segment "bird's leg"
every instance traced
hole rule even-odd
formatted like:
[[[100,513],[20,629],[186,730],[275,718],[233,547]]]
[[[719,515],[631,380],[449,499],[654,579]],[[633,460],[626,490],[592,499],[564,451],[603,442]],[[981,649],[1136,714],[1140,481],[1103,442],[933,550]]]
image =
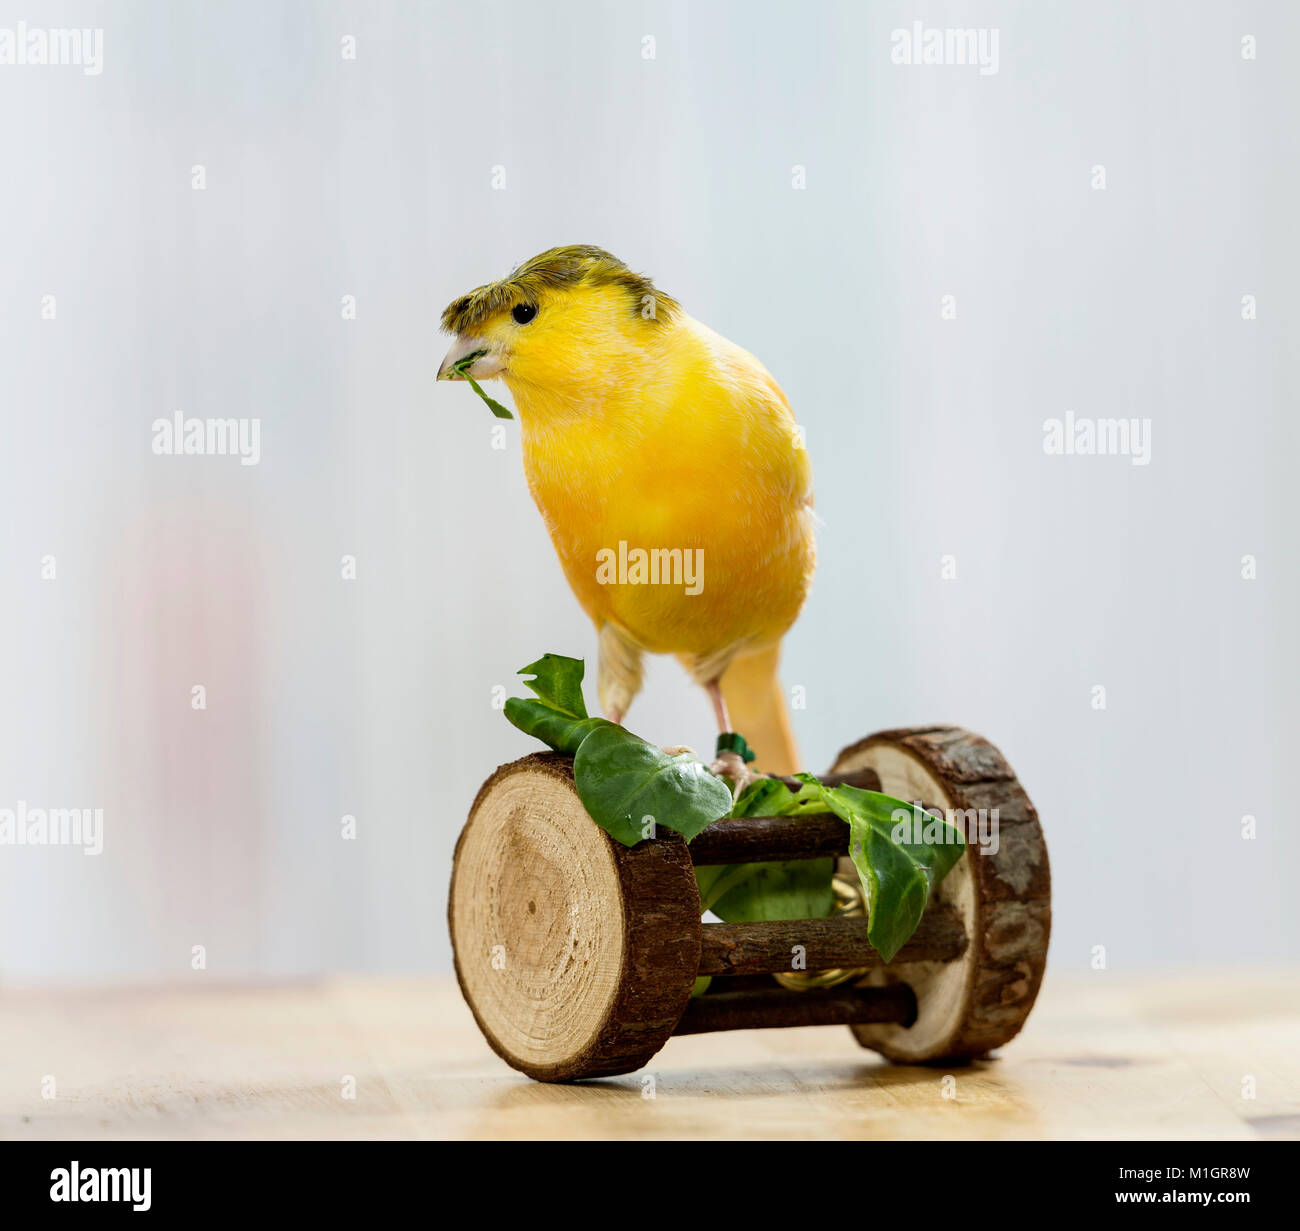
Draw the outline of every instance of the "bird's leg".
[[[760,776],[750,770],[740,753],[729,750],[719,753],[709,768],[710,772],[729,781],[732,787],[733,797],[738,797],[745,788]],[[721,690],[720,677],[705,683],[704,687],[711,701],[720,734],[728,734],[731,730],[728,709]]]
[[[617,725],[621,725],[632,700],[642,686],[642,651],[630,638],[614,625],[607,623],[600,628],[598,636],[598,694],[607,719]],[[683,745],[665,746],[663,751],[670,756],[685,753],[695,755],[693,750]]]
[[[613,624],[606,623],[598,631],[598,646],[597,690],[601,706],[607,718],[616,724],[621,725],[631,703],[640,690],[642,682],[642,651],[629,637]]]
[[[720,679],[715,679],[705,684],[705,688],[712,704],[720,732],[725,733],[730,731],[730,721],[726,702],[721,690]]]

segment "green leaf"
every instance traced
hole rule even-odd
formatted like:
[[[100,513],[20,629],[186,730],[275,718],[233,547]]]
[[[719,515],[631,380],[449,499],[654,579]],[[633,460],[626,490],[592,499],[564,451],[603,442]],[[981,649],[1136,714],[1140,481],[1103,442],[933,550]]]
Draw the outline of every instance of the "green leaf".
[[[914,832],[917,813],[901,799],[848,786],[825,787],[809,774],[795,775],[800,785],[795,791],[779,779],[765,778],[750,784],[736,800],[732,816],[793,816],[830,810],[850,826],[850,851],[861,880],[869,916],[869,939],[887,963],[917,928],[933,890],[965,850],[960,830],[942,819],[922,812],[919,834]],[[703,906],[728,921],[813,917],[831,910],[830,877],[834,862],[818,860],[787,864],[752,864],[696,871]]]
[[[727,922],[813,918],[829,916],[833,906],[831,881],[835,861],[826,859],[697,868],[696,874],[703,907]],[[815,781],[801,785],[795,792],[779,779],[762,776],[750,783],[736,800],[730,816],[737,817],[798,815],[802,812],[824,812],[826,808]]]
[[[820,788],[826,805],[850,825],[850,854],[858,870],[866,898],[869,921],[868,938],[885,961],[889,962],[917,928],[934,888],[960,858],[965,848],[960,830],[942,818],[916,810],[897,798],[849,786]]]
[[[756,816],[783,816],[814,812],[825,812],[827,808],[821,796],[821,785],[809,775],[798,775],[802,784],[797,791],[793,791],[779,778],[761,777],[750,783],[736,800],[731,816],[735,817]]]
[[[468,368],[483,352],[481,351],[462,360],[453,367],[454,372],[468,382],[473,390],[484,402],[496,417],[504,419],[514,419],[511,411],[486,393],[469,373]]]
[[[726,783],[709,773],[702,763],[688,753],[672,755],[607,721],[593,728],[582,741],[574,757],[575,788],[592,818],[625,845],[634,845],[646,836],[647,818],[690,839],[715,820],[728,815],[732,797]]]
[[[584,718],[588,716],[582,691],[585,668],[584,660],[548,653],[535,662],[519,670],[519,675],[540,700],[574,717]]]
[[[835,860],[825,859],[704,867],[696,868],[697,885],[700,889],[702,910],[710,910],[725,922],[743,922],[819,918],[829,915],[834,905],[831,883]]]
[[[781,815],[780,807],[790,794],[784,784],[773,778],[761,777],[750,782],[736,798],[730,816],[738,817]]]
[[[670,755],[605,719],[588,717],[581,689],[584,667],[582,660],[549,654],[519,671],[537,699],[509,698],[504,706],[507,720],[559,752],[573,756],[575,789],[593,820],[623,844],[633,846],[647,837],[648,819],[683,834],[688,841],[706,825],[726,814],[732,801],[729,788],[689,754]]]
[[[572,756],[576,754],[584,738],[600,725],[613,726],[607,720],[600,718],[576,718],[542,701],[523,698],[507,698],[504,709],[506,718],[519,729],[543,742],[556,751]]]
[[[538,699],[508,698],[505,704],[505,716],[515,726],[559,752],[575,755],[583,739],[598,725],[611,725],[604,719],[588,717],[582,692],[584,660],[549,654],[518,671],[530,688]]]
[[[701,913],[712,910],[715,905],[726,893],[744,880],[758,864],[742,864],[740,865],[720,865],[696,866],[694,870],[700,897]]]

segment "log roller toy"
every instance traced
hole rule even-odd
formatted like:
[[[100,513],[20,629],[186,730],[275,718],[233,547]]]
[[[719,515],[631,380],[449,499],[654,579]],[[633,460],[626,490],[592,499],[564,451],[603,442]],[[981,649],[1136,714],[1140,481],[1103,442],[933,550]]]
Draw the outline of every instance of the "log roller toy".
[[[455,851],[448,918],[460,987],[488,1043],[509,1065],[540,1081],[559,1082],[627,1073],[644,1066],[673,1035],[754,1028],[847,1024],[860,1044],[897,1063],[955,1063],[982,1056],[1014,1038],[1031,1010],[1043,975],[1050,927],[1050,877],[1047,853],[1035,808],[998,750],[980,736],[951,726],[882,731],[842,750],[824,783],[846,782],[954,813],[997,815],[996,844],[972,845],[938,886],[914,935],[886,967],[868,942],[866,917],[844,911],[831,918],[747,923],[703,923],[693,867],[846,856],[849,827],[835,815],[725,819],[710,824],[689,844],[667,829],[629,849],[592,822],[574,790],[571,759],[551,752],[531,755],[498,768],[478,792]],[[790,975],[796,949],[805,955],[807,975]],[[714,976],[705,994],[691,997],[698,977]]]

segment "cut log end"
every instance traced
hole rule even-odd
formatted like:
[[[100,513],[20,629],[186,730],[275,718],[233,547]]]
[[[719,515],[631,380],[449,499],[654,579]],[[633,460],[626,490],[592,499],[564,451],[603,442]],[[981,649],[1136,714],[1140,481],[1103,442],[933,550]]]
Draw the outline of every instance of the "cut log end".
[[[465,998],[490,1045],[512,1066],[541,1081],[564,1081],[631,1071],[644,1065],[671,1034],[688,1002],[700,959],[700,910],[691,861],[682,838],[671,832],[629,850],[592,823],[574,790],[570,760],[553,754],[537,754],[502,767],[485,783],[472,808],[454,857],[449,913],[457,975]]]

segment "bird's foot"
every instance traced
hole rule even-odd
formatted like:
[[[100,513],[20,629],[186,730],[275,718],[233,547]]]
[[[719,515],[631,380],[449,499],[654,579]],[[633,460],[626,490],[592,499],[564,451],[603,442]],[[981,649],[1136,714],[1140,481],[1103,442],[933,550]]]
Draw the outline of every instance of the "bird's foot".
[[[751,770],[740,753],[728,750],[720,753],[709,767],[709,771],[716,776],[727,780],[731,786],[733,798],[738,798],[745,788],[761,776]]]
[[[694,749],[685,745],[668,745],[662,747],[662,751],[669,756],[675,756],[685,754],[696,755]]]

